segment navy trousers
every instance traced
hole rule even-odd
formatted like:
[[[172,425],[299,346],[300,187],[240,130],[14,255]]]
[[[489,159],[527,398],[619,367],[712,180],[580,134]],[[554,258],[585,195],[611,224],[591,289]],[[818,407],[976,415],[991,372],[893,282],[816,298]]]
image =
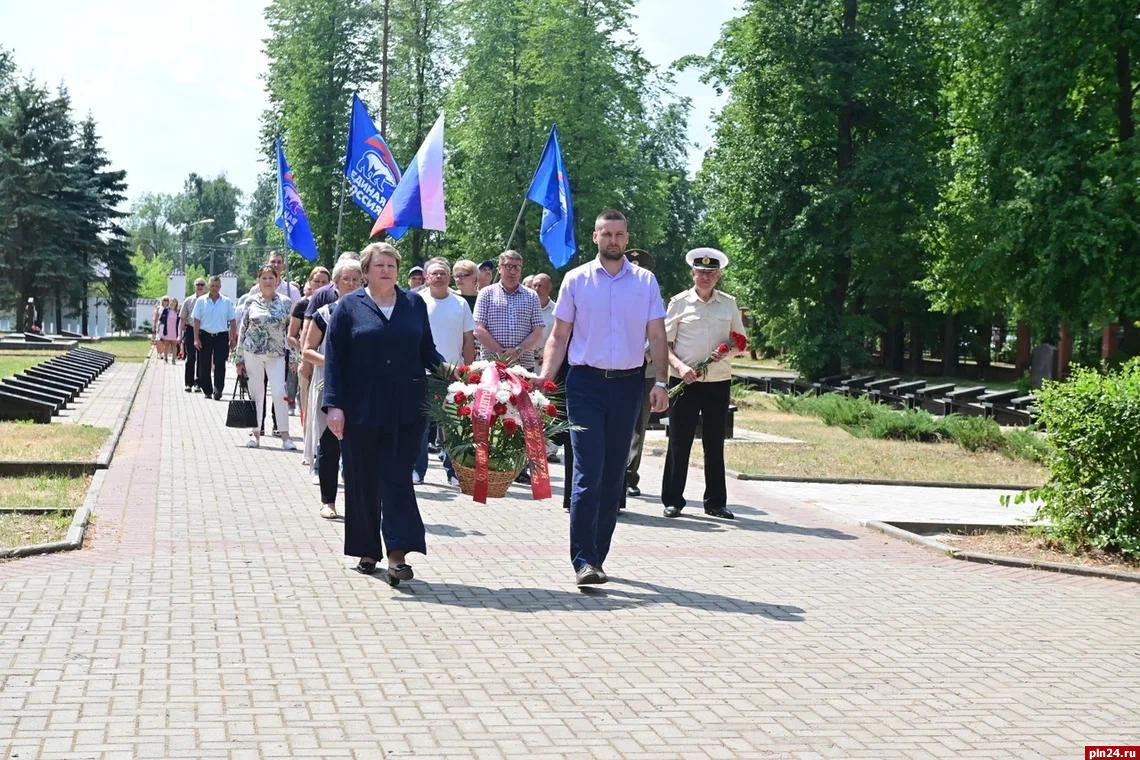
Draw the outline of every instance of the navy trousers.
[[[196,365],[197,357],[198,352],[194,344],[193,328],[186,325],[183,329],[183,348],[185,356],[185,388],[191,388],[198,384]]]
[[[571,561],[576,570],[588,564],[601,568],[609,551],[625,484],[625,472],[634,428],[640,408],[643,390],[643,375],[640,371],[623,377],[607,379],[589,368],[571,367],[566,380],[566,403],[570,423],[583,429],[570,431],[573,457],[572,493],[570,503],[570,529]]]
[[[346,423],[344,437],[341,443],[344,471],[345,495],[345,555],[379,560],[386,555],[384,549],[426,553],[425,527],[419,512],[411,477],[421,438],[421,423],[403,425],[365,426]]]
[[[661,499],[664,506],[686,507],[684,495],[692,446],[699,418],[702,429],[703,465],[705,485],[703,503],[705,510],[725,508],[727,503],[725,472],[724,445],[727,429],[726,419],[730,398],[730,380],[714,382],[699,382],[691,384],[673,400],[669,412],[668,445],[661,490]]]
[[[197,359],[198,384],[205,395],[222,395],[224,388],[226,365],[229,355],[229,332],[210,333],[201,330],[199,334],[203,348],[198,352]]]

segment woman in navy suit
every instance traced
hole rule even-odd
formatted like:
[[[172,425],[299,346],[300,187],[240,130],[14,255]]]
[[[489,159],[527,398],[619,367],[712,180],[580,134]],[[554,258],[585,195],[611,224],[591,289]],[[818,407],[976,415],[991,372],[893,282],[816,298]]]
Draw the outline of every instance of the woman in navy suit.
[[[426,553],[425,530],[418,508],[411,478],[425,421],[426,373],[444,361],[434,346],[425,300],[396,286],[400,255],[387,243],[375,243],[361,251],[360,265],[367,286],[342,297],[328,324],[325,359],[324,406],[330,431],[342,441],[345,489],[345,555],[360,557],[356,571],[372,575],[385,547],[388,582],[394,586],[413,577],[412,567],[405,562],[406,552]]]

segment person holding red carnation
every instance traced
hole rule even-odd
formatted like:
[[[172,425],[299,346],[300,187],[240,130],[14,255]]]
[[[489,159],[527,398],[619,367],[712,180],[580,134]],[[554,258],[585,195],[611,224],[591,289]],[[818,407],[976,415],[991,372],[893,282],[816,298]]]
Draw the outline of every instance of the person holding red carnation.
[[[705,488],[703,504],[706,515],[727,519],[735,519],[727,507],[724,454],[727,414],[730,399],[731,367],[727,358],[745,349],[740,344],[745,330],[736,299],[716,288],[729,259],[722,251],[710,248],[697,248],[688,252],[686,259],[691,268],[694,287],[673,297],[668,306],[665,324],[672,386],[685,383],[684,391],[674,395],[669,412],[668,443],[661,493],[664,517],[677,518],[686,504],[684,494],[692,445],[699,420],[702,428]]]

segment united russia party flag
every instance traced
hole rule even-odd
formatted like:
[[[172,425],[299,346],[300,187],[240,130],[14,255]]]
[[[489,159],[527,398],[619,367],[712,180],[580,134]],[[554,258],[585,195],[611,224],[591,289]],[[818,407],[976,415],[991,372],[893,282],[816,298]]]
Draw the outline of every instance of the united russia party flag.
[[[401,171],[388,146],[358,96],[354,94],[344,169],[344,175],[350,184],[352,200],[375,220],[401,179]],[[389,238],[398,239],[405,233],[405,228],[393,228],[388,231]]]
[[[279,134],[276,141],[276,149],[278,168],[277,198],[275,224],[284,230],[287,247],[297,251],[309,261],[316,261],[318,257],[316,243],[299,195],[293,176],[285,157]]]
[[[379,231],[401,226],[442,231],[446,230],[444,202],[443,173],[443,148],[444,116],[442,113],[433,126],[374,224],[371,235],[376,235]]]
[[[569,179],[561,153],[556,126],[552,127],[548,140],[526,196],[530,200],[543,207],[539,238],[553,266],[558,269],[566,265],[574,255],[576,248],[574,225],[574,216]]]

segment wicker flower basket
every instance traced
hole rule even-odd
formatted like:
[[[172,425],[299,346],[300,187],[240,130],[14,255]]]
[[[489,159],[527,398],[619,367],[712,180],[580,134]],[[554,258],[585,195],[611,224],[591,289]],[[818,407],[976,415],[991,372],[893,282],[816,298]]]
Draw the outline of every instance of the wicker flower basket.
[[[487,494],[488,498],[501,498],[505,496],[510,485],[518,475],[521,470],[503,471],[492,470],[488,472]],[[475,469],[467,467],[452,459],[452,465],[460,482],[461,492],[467,495],[473,495],[475,484]]]

